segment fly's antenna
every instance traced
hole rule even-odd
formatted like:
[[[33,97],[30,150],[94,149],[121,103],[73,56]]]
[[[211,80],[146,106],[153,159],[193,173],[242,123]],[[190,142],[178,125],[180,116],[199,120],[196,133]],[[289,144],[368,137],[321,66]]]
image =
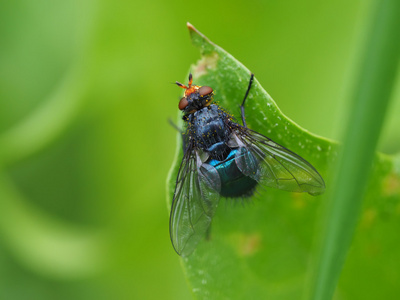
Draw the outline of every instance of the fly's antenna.
[[[191,87],[193,80],[192,74],[190,72],[189,77],[189,79],[188,86],[185,85],[177,81],[176,80],[175,84],[182,88],[187,89],[189,89]]]
[[[192,74],[191,72],[189,75],[189,82],[188,83],[190,89],[191,86],[193,81]]]
[[[182,88],[187,89],[188,89],[188,87],[177,81],[176,80],[175,84]],[[190,88],[190,85],[189,86]]]

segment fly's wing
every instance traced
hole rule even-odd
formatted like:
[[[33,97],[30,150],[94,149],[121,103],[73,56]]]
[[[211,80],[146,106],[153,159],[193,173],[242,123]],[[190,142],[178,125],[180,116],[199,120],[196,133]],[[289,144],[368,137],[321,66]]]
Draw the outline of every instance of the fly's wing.
[[[322,194],[325,189],[325,183],[318,171],[308,162],[303,158],[261,134],[241,126],[237,128],[239,131],[238,137],[245,147],[241,148],[240,154],[236,159],[237,164],[242,173],[256,180],[262,185],[288,191],[297,192],[306,192],[312,195]]]
[[[205,236],[206,232],[209,227],[216,208],[218,204],[220,187],[221,185],[219,176],[215,168],[206,164],[202,164],[199,156],[193,147],[189,145],[185,152],[178,174],[170,216],[170,236],[174,249],[179,255],[186,256],[191,254],[200,240]]]

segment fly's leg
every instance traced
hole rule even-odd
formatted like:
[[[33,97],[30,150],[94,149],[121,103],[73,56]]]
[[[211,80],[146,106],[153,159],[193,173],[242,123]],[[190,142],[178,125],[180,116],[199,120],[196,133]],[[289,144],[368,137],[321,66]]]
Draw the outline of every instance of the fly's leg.
[[[187,146],[188,142],[188,136],[186,132],[182,130],[169,118],[168,121],[171,126],[181,134],[183,143],[182,142],[183,149],[184,154]]]
[[[244,128],[245,127],[247,127],[247,125],[245,119],[245,107],[244,107],[246,99],[247,99],[249,92],[251,88],[254,77],[254,76],[253,72],[250,77],[250,78],[247,90],[242,103],[240,107],[241,109],[241,115]]]
[[[168,120],[168,121],[171,126],[176,130],[182,134],[183,132],[171,119],[170,117]]]

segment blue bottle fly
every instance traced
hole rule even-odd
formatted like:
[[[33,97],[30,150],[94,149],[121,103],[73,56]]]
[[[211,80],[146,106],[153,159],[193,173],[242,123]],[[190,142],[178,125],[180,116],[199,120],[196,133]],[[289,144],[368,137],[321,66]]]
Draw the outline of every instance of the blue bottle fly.
[[[271,187],[293,192],[306,192],[312,195],[317,195],[324,192],[325,186],[324,180],[312,165],[296,154],[259,133],[248,128],[245,121],[245,102],[250,90],[254,77],[252,73],[241,107],[243,125],[238,124],[234,118],[225,110],[213,102],[214,90],[208,86],[198,86],[192,84],[192,77],[190,73],[188,87],[178,82],[175,83],[186,90],[179,103],[179,108],[183,113],[183,119],[186,124],[186,130],[183,134],[184,155],[177,177],[170,217],[170,237],[175,250],[179,255],[186,256],[191,254],[200,240],[204,237],[209,227],[220,197],[243,198],[252,196],[257,186]]]

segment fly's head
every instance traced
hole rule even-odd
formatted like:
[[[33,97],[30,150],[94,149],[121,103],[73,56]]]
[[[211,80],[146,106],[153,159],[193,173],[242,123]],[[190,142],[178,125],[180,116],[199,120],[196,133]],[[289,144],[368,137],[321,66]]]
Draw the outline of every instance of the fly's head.
[[[214,93],[212,88],[208,86],[202,86],[192,85],[192,74],[189,74],[189,79],[188,86],[182,84],[178,82],[175,83],[186,91],[185,92],[179,103],[179,108],[186,116],[195,112],[211,104],[213,97]]]

